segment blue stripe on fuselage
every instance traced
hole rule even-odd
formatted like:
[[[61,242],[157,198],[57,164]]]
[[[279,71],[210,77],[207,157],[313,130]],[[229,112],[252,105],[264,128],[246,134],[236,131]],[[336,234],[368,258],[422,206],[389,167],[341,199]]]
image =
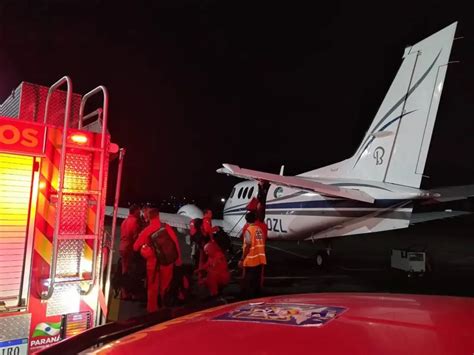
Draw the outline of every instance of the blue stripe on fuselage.
[[[372,204],[359,201],[349,200],[344,199],[340,200],[320,200],[300,201],[279,203],[269,204],[266,207],[267,210],[276,209],[292,209],[315,208],[386,208],[391,206],[405,201],[406,200],[393,199],[389,199],[377,200]]]
[[[384,199],[376,200],[373,204],[352,200],[343,199],[339,200],[318,200],[300,201],[276,203],[268,203],[265,210],[285,209],[289,210],[296,209],[323,208],[333,209],[342,208],[387,208],[407,201],[408,200],[392,199]],[[223,214],[234,213],[240,211],[246,211],[245,207],[238,209],[233,209],[226,212]]]

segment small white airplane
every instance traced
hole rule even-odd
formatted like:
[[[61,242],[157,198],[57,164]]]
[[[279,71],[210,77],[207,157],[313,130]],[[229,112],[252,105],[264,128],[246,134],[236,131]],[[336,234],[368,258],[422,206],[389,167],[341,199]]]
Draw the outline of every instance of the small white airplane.
[[[420,188],[448,64],[457,23],[456,22],[416,44],[405,48],[402,63],[370,127],[354,155],[343,161],[295,176],[283,176],[283,168],[279,175],[241,168],[235,165],[225,164],[217,172],[249,180],[236,184],[224,206],[223,220],[213,220],[214,224],[220,226],[232,236],[238,236],[245,222],[243,217],[250,199],[258,194],[258,180],[271,183],[266,198],[266,219],[270,239],[312,240],[405,228],[414,223],[455,216],[466,213],[461,211],[430,212],[417,214],[413,212],[413,201],[432,202],[441,202],[464,199],[474,194],[474,185],[454,187],[427,191]],[[194,205],[185,205],[175,214],[161,213],[161,220],[180,229],[187,229],[191,218],[202,218],[202,211]],[[128,210],[120,207],[118,217],[127,217]],[[107,214],[112,215],[113,209],[108,207]]]

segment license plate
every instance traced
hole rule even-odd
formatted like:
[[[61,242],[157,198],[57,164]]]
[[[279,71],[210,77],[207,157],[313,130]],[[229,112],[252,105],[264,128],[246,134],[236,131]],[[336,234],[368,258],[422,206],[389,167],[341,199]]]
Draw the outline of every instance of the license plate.
[[[0,342],[0,355],[27,355],[28,351],[28,339],[24,338],[25,339],[18,339]]]

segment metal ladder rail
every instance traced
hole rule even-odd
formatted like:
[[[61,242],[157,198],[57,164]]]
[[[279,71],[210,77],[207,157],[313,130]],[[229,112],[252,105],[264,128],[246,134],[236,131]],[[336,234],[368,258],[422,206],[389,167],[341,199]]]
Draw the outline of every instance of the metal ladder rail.
[[[51,86],[48,91],[45,107],[44,124],[46,124],[48,117],[50,100],[53,93],[55,91],[61,86],[67,84],[66,101],[61,149],[59,171],[58,196],[55,217],[55,224],[53,234],[53,249],[49,277],[50,282],[47,286],[47,292],[41,294],[41,297],[44,301],[50,299],[53,293],[56,282],[56,274],[58,250],[58,242],[60,222],[60,218],[63,205],[63,194],[65,171],[66,146],[68,129],[69,124],[73,90],[72,87],[72,81],[68,76],[64,76]]]
[[[99,248],[98,243],[100,231],[100,222],[102,214],[102,202],[104,179],[104,168],[106,149],[106,141],[108,117],[109,96],[106,87],[101,85],[92,90],[83,96],[80,107],[78,128],[82,129],[84,117],[85,104],[87,103],[88,99],[98,93],[102,92],[103,98],[102,111],[97,111],[99,114],[102,113],[102,126],[100,152],[100,158],[99,175],[97,197],[97,209],[94,224],[94,236],[93,252],[91,270],[91,278],[89,286],[86,291],[81,290],[81,295],[86,295],[91,292],[96,282],[97,276],[97,270],[96,272],[97,264],[98,250]]]

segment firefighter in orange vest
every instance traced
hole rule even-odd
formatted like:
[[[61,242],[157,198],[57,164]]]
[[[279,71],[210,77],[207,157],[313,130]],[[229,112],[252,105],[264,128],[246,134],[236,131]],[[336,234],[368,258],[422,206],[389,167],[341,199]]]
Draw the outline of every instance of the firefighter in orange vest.
[[[256,216],[255,212],[249,211],[245,216],[247,223],[245,227],[245,232],[243,238],[243,252],[241,261],[239,263],[239,267],[243,267],[243,274],[242,293],[245,298],[252,298],[257,296],[260,294],[263,283],[263,276],[264,268],[267,262],[266,260],[265,245],[267,230],[260,225],[260,223],[256,223]]]
[[[175,243],[178,254],[178,259],[173,266],[173,264],[165,266],[162,265],[157,268],[157,260],[154,249],[151,245],[151,235],[161,228],[161,223],[159,217],[159,210],[156,208],[150,208],[147,213],[149,224],[139,235],[133,246],[135,251],[140,251],[141,254],[146,261],[147,277],[147,312],[154,312],[158,310],[158,297],[160,294],[162,301],[171,282],[173,275],[173,271],[174,265],[182,265],[181,254],[177,237],[172,228],[165,224],[166,230]]]

